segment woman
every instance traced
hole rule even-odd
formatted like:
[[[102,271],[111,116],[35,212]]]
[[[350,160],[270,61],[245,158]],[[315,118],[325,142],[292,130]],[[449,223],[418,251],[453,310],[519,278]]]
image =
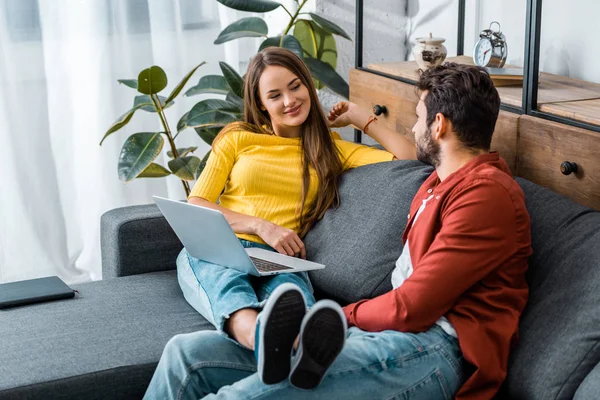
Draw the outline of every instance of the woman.
[[[323,217],[326,210],[339,204],[338,184],[341,172],[358,166],[400,158],[415,158],[415,146],[400,135],[388,131],[376,138],[392,153],[344,141],[335,133],[330,132],[327,121],[321,109],[309,71],[300,58],[285,49],[270,47],[258,53],[250,63],[244,86],[244,122],[229,124],[216,138],[206,166],[191,193],[188,203],[220,210],[245,247],[258,247],[305,259],[306,253],[302,239],[313,224]],[[307,388],[316,386],[343,346],[346,321],[340,308],[335,302],[323,301],[316,305],[307,273],[289,273],[257,278],[232,269],[208,263],[192,257],[183,249],[177,260],[178,278],[186,300],[219,330],[256,353],[259,376],[264,383],[276,383],[288,377],[290,369],[290,351],[300,331],[300,352],[313,360],[300,360],[293,368],[291,379],[296,386]],[[375,131],[376,118],[346,102],[335,106],[329,117],[338,127],[354,123]],[[329,354],[310,353],[310,335],[318,335]],[[307,365],[315,362],[321,366],[316,372]],[[318,333],[311,326],[320,326]],[[305,315],[307,306],[312,310]]]

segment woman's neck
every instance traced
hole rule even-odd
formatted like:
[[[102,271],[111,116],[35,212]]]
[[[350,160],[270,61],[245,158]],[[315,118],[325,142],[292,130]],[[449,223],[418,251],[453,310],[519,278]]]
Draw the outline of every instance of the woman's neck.
[[[301,126],[284,126],[274,125],[273,127],[273,131],[276,136],[278,136],[288,138],[296,138],[301,136],[302,128]]]

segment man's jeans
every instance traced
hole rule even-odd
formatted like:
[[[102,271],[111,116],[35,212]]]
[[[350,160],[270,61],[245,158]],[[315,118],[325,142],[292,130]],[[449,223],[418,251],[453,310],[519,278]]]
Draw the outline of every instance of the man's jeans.
[[[303,293],[308,307],[314,304],[313,290],[306,272],[294,273],[286,273],[264,277],[257,277],[229,268],[200,260],[189,255],[185,247],[179,255],[176,262],[179,283],[185,298],[189,304],[218,329],[222,332],[226,321],[232,313],[244,308],[262,308],[266,300],[276,287],[287,282],[297,285]],[[273,251],[272,247],[244,240],[239,240],[244,247],[257,247]]]
[[[417,334],[408,334],[395,331],[365,332],[355,327],[348,329],[346,345],[317,388],[309,391],[293,388],[287,380],[273,385],[265,385],[258,378],[254,353],[238,345],[217,331],[206,331],[177,335],[168,342],[144,399],[284,399],[288,400],[303,399],[422,399],[426,400],[452,399],[462,383],[462,358],[457,340],[447,334],[435,324],[429,331]]]

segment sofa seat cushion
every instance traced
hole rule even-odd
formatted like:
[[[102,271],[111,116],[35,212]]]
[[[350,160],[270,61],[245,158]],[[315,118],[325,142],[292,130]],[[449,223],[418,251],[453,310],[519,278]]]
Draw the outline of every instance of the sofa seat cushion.
[[[524,190],[527,208],[530,213],[533,255],[530,259],[527,278],[530,286],[530,296],[520,322],[520,342],[512,354],[505,388],[510,398],[544,399],[571,399],[584,379],[600,360],[600,212],[576,204],[566,198],[518,177],[518,182]]]
[[[185,302],[178,285],[175,271],[165,271],[132,276],[71,286],[81,292],[73,299],[43,303],[0,311],[0,399],[35,398],[123,399],[142,397],[167,341],[176,334],[212,328],[210,324]]]
[[[392,161],[364,166],[344,173],[339,188],[341,203],[338,208],[328,210],[322,220],[317,223],[306,236],[304,241],[306,246],[308,259],[325,264],[326,269],[309,272],[317,296],[332,298],[344,304],[380,295],[392,289],[391,274],[402,251],[402,235],[407,222],[407,217],[412,199],[421,185],[432,172],[432,168],[418,161]]]
[[[586,377],[582,383],[577,390],[574,396],[574,400],[586,400],[597,399],[600,394],[600,362]]]

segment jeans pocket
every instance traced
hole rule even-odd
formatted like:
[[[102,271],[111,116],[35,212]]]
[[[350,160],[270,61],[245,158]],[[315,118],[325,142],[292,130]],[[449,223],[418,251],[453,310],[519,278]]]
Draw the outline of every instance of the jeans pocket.
[[[459,382],[462,383],[463,375],[463,358],[460,350],[457,350],[458,356],[451,354],[448,348],[442,346],[439,350],[442,355],[454,372],[455,372]]]
[[[449,400],[453,399],[454,394],[443,374],[439,368],[436,368],[422,379],[409,388],[388,398],[388,400],[433,400],[440,399]]]

